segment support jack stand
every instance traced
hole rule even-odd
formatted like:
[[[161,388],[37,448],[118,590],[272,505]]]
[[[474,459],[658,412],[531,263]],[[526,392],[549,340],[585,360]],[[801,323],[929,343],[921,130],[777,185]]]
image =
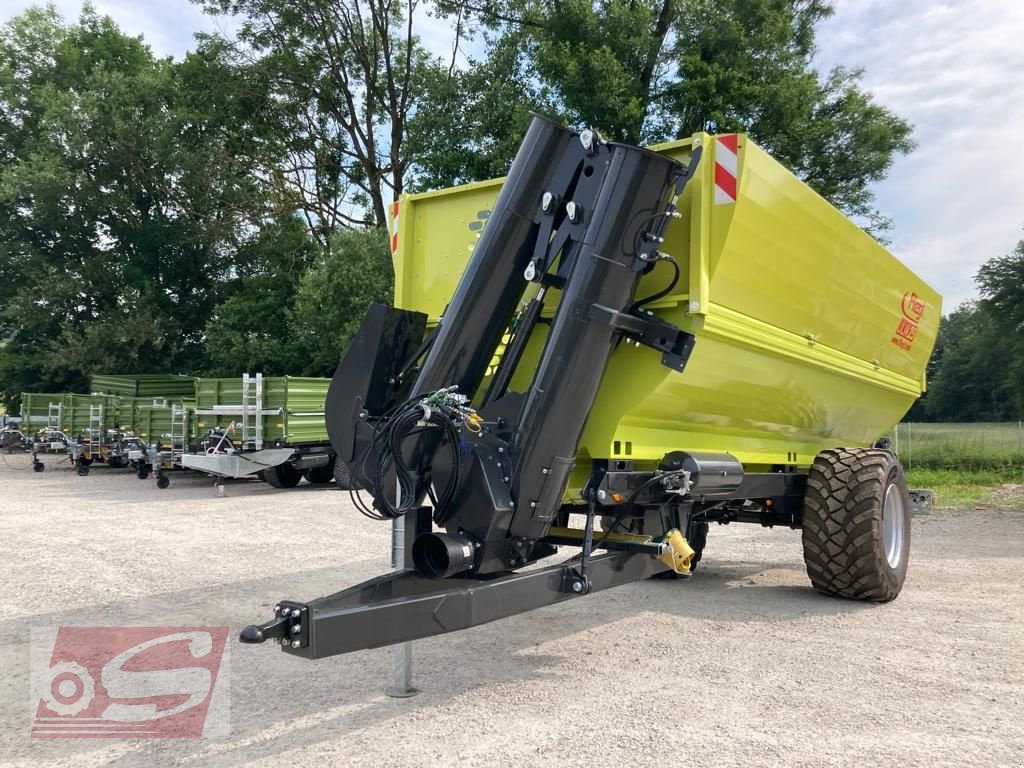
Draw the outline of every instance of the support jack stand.
[[[431,510],[427,508],[420,508],[392,521],[392,566],[395,571],[410,570],[414,567],[412,560],[412,542],[421,533],[428,532],[431,528]],[[421,692],[412,685],[412,659],[413,647],[412,642],[404,642],[393,646],[393,667],[391,684],[384,690],[387,696],[395,698],[410,698]]]

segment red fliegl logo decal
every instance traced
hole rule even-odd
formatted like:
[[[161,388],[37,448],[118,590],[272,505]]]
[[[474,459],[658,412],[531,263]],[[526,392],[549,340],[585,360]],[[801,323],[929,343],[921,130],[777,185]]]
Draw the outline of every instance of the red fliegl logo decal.
[[[890,341],[905,351],[910,351],[917,332],[919,323],[925,311],[925,302],[914,292],[908,292],[903,295],[901,306],[901,318],[895,334]]]

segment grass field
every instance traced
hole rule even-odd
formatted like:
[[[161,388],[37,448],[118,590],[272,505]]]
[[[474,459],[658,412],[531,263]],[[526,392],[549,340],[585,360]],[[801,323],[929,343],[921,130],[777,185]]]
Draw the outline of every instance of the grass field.
[[[1004,484],[1024,484],[1024,429],[1020,423],[933,424],[917,423],[902,423],[891,434],[893,446],[907,470],[910,487],[931,489],[936,492],[938,505],[946,507],[967,507],[987,502],[994,491]]]

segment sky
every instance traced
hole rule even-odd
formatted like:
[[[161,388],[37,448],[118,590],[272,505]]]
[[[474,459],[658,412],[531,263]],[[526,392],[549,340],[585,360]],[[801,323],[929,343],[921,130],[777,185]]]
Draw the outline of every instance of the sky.
[[[943,295],[945,313],[976,294],[973,277],[984,260],[1009,253],[1024,236],[1024,151],[1019,150],[1019,128],[1024,122],[1024,1],[1010,0],[836,0],[836,16],[819,26],[817,64],[823,72],[836,65],[864,68],[864,83],[879,102],[915,124],[916,151],[896,160],[887,178],[874,186],[879,210],[894,219],[890,249]],[[125,32],[143,36],[157,54],[179,57],[192,46],[192,34],[198,31],[231,31],[232,22],[208,17],[187,0],[93,0],[98,12],[111,16]],[[451,56],[452,31],[449,23],[419,11],[416,25],[428,49],[447,60]],[[0,10],[0,23],[35,3],[28,0],[6,0]],[[67,18],[77,18],[82,0],[54,0],[58,10]]]

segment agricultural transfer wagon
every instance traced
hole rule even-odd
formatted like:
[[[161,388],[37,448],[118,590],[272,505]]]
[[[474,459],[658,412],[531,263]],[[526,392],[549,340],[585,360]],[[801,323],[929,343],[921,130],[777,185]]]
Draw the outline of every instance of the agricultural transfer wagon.
[[[372,306],[332,380],[326,420],[334,448],[355,477],[357,507],[370,518],[405,521],[406,568],[310,602],[280,601],[271,620],[242,630],[243,642],[274,640],[288,653],[313,659],[457,630],[652,576],[687,576],[703,553],[710,523],[740,522],[802,529],[804,557],[812,586],[829,595],[876,601],[892,600],[902,588],[909,556],[909,498],[896,456],[872,445],[919,397],[940,314],[940,297],[893,256],[742,134],[694,137],[648,150],[604,141],[591,130],[577,134],[537,116],[532,122],[507,179],[403,198],[394,209],[395,308]]]

